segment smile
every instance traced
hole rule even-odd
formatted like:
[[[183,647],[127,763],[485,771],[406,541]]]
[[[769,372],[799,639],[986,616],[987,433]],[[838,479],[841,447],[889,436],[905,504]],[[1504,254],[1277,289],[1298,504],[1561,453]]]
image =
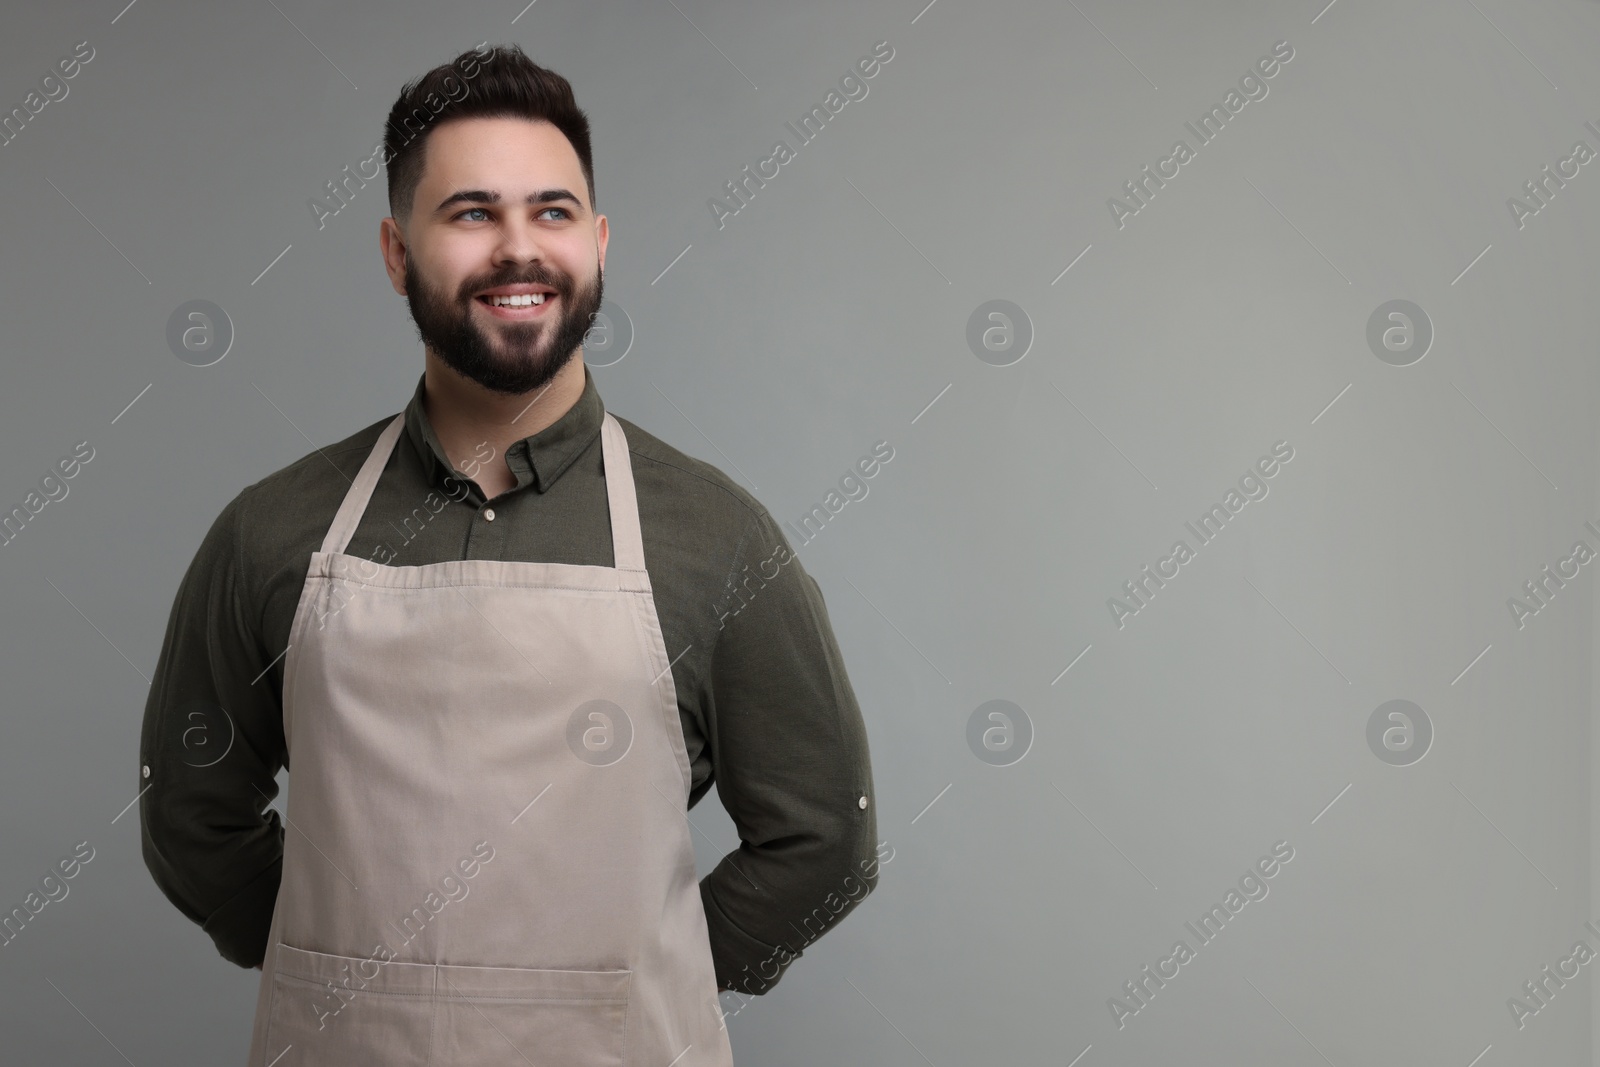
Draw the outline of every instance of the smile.
[[[474,297],[476,302],[486,307],[494,317],[513,321],[529,320],[541,317],[545,314],[549,306],[557,300],[557,294],[534,294],[512,297]]]

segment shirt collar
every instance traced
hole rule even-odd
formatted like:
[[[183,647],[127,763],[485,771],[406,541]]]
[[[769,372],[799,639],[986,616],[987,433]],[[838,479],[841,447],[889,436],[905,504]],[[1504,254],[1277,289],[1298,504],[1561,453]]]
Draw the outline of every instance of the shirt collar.
[[[532,484],[543,494],[593,442],[600,432],[605,410],[589,368],[584,364],[585,383],[580,398],[556,422],[535,434],[517,441],[508,447],[504,459],[516,476],[516,490]],[[423,403],[426,375],[422,374],[405,411],[405,431],[417,453],[423,458],[430,483],[442,487],[448,477],[465,480],[465,475],[453,469],[426,415]]]

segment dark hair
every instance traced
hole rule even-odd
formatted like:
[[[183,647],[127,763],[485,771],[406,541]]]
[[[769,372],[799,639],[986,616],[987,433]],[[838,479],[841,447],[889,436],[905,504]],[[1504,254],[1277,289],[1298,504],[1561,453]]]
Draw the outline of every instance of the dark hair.
[[[570,83],[563,76],[536,64],[515,44],[491,47],[484,42],[404,86],[386,121],[383,141],[391,216],[407,223],[424,166],[428,131],[444,121],[473,117],[512,117],[550,121],[572,144],[583,169],[591,208],[596,204],[588,117],[576,104]]]

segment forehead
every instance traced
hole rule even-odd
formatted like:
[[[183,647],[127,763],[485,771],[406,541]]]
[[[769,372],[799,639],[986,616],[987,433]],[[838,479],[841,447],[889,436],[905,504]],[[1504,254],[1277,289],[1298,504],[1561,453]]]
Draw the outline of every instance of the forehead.
[[[497,189],[507,196],[519,196],[521,190],[562,184],[587,200],[587,188],[580,159],[564,134],[552,122],[514,117],[477,117],[444,121],[429,134],[417,193],[443,191],[447,188],[471,185]]]

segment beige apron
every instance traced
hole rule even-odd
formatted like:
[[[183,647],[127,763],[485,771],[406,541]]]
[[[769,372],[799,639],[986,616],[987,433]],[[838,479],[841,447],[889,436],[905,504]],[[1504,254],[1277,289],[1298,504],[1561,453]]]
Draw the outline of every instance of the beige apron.
[[[601,434],[616,567],[470,559],[417,566],[388,566],[344,553],[404,425],[402,413],[382,431],[310,563],[285,659],[283,720],[291,773],[282,877],[263,967],[248,1065],[282,1067],[731,1067],[687,818],[690,772],[670,669],[645,564],[628,444],[620,424],[607,412]]]

